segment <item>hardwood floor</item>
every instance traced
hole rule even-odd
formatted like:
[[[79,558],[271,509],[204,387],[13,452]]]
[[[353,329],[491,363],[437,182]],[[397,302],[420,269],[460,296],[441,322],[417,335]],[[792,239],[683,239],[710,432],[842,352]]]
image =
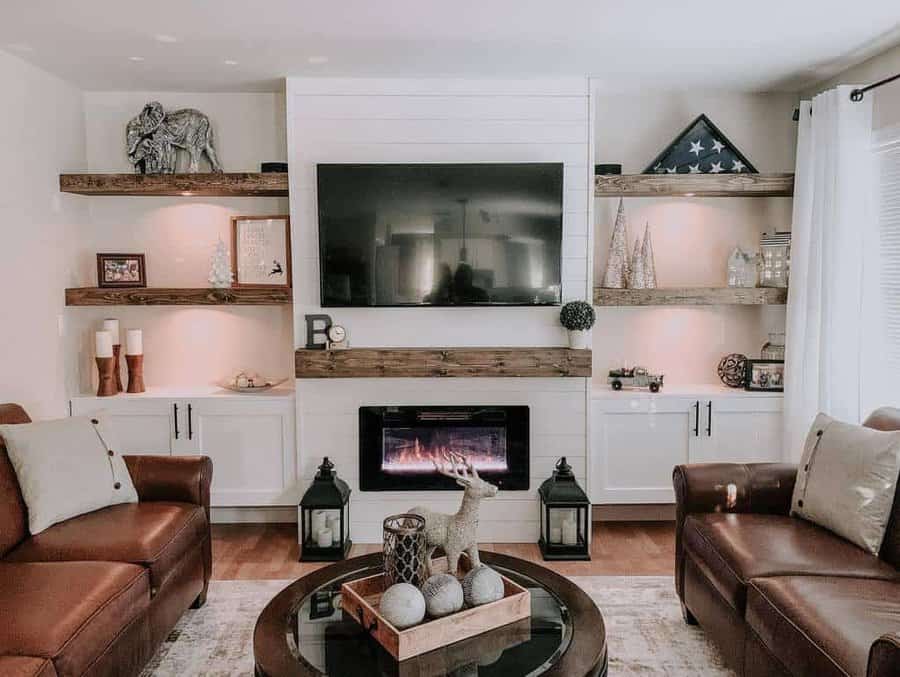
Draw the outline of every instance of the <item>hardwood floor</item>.
[[[582,576],[593,575],[672,575],[674,570],[674,522],[605,522],[593,524],[592,560],[587,562],[548,562],[543,564],[564,575]],[[213,525],[213,578],[221,580],[250,579],[295,579],[325,565],[298,562],[299,550],[295,524],[255,524],[251,525]],[[537,545],[533,543],[515,544],[486,544],[479,547],[542,563]],[[380,551],[380,544],[354,545],[351,556]]]

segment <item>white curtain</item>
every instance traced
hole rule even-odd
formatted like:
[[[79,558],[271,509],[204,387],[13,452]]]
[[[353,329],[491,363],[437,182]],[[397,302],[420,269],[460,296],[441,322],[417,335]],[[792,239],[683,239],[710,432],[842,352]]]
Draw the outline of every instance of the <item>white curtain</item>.
[[[849,101],[850,86],[840,86],[801,103],[798,137],[793,215],[790,284],[787,309],[784,414],[785,424],[784,453],[788,461],[797,461],[801,456],[802,442],[818,411],[848,422],[858,422],[867,415],[864,391],[866,371],[877,364],[870,351],[881,332],[872,330],[879,317],[878,253],[878,223],[875,217],[871,95],[857,103]]]

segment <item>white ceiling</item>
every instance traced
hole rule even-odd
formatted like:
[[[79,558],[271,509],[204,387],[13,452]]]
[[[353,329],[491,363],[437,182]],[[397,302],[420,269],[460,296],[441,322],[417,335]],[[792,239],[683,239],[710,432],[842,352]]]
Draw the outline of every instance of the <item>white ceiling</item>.
[[[556,75],[593,75],[611,89],[659,88],[668,89],[695,88],[752,91],[796,91],[832,75],[888,47],[900,37],[900,2],[894,0],[756,0],[747,3],[734,0],[341,0],[154,0],[0,0],[0,47],[88,90],[280,91],[287,75],[342,76],[439,76],[526,77]]]

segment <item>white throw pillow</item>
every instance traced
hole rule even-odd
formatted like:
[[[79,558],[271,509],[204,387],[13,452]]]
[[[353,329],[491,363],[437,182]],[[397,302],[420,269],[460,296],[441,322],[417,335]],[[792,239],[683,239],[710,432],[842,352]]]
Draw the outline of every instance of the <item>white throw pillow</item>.
[[[792,514],[822,526],[875,555],[879,553],[892,509],[900,467],[900,432],[885,432],[837,421],[824,414],[819,414],[815,420],[806,441],[792,498]]]
[[[77,417],[25,424],[0,425],[0,435],[4,440],[11,463],[15,471],[28,512],[30,534],[38,534],[56,523],[115,504],[138,502],[137,493],[108,421],[101,414],[90,417]]]

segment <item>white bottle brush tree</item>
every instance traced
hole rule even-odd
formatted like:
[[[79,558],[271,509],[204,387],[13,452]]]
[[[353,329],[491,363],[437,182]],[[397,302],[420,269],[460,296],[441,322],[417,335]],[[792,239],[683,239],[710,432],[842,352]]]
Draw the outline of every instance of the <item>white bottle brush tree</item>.
[[[210,260],[211,262],[210,272],[208,280],[213,288],[227,288],[231,287],[233,277],[229,252],[223,240],[219,238]]]

